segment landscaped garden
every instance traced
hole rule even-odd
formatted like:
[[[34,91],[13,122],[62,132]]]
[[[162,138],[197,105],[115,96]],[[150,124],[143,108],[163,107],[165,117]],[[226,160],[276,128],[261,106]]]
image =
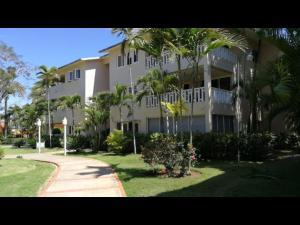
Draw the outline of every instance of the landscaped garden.
[[[28,160],[24,160],[19,158],[13,159],[0,159],[0,196],[10,197],[35,197],[48,179],[54,170],[55,166],[47,163]]]

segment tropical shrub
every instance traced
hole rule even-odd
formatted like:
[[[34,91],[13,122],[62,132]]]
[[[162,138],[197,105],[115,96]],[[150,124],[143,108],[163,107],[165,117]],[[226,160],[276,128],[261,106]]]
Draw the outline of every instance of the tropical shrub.
[[[90,138],[84,137],[86,136],[79,135],[76,135],[72,136],[68,136],[67,147],[69,149],[74,149],[78,151],[82,149],[90,148],[91,147],[91,143]]]
[[[141,147],[142,151],[142,159],[153,168],[159,165],[163,165],[166,171],[169,176],[175,176],[175,169],[180,170],[180,175],[182,176],[187,175],[188,165],[189,165],[189,161],[194,155],[194,148],[181,142],[178,142],[174,136],[168,136],[157,133],[155,133],[150,136],[150,140]]]
[[[52,143],[52,148],[59,147],[59,148],[63,146],[62,145],[61,142],[60,137],[54,136],[53,135],[51,139]],[[43,137],[42,138],[45,143],[45,147],[48,148],[50,148],[50,139],[49,135],[43,135]]]
[[[20,139],[16,141],[12,144],[15,146],[19,148],[25,145],[26,143],[27,142],[23,139]]]
[[[123,153],[125,153],[126,147],[127,146],[129,141],[126,135],[120,130],[114,130],[114,131],[110,133],[107,137],[106,142],[108,147],[108,151],[110,151],[114,152],[118,154]]]
[[[0,148],[0,161],[3,157],[4,159],[4,150]]]
[[[54,135],[58,135],[62,134],[62,133],[61,129],[57,128],[54,128],[52,131],[53,136]]]
[[[36,147],[36,139],[32,138],[28,138],[30,139],[27,139],[27,143],[31,148],[35,149]]]

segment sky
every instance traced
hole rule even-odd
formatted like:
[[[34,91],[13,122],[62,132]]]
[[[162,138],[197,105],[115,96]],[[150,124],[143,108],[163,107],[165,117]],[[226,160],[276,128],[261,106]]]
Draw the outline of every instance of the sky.
[[[54,66],[59,67],[80,58],[101,56],[98,51],[109,46],[121,41],[121,38],[117,37],[111,33],[111,28],[0,28],[0,41],[2,41],[13,48],[18,55],[21,55],[23,60],[33,67],[37,67],[41,65],[45,65],[49,67]],[[26,97],[11,97],[9,100],[9,105],[23,105],[30,102],[28,95],[33,84],[36,80],[36,71],[31,74],[31,78],[29,79],[22,77],[18,79],[26,88]]]

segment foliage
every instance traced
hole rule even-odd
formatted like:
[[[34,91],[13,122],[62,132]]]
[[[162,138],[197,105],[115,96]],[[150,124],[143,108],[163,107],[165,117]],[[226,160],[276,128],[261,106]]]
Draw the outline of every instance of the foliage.
[[[70,149],[74,149],[78,151],[82,149],[90,148],[91,147],[91,143],[90,138],[84,137],[86,136],[78,135],[74,135],[72,136],[68,136],[68,144],[67,148]]]
[[[150,141],[145,144],[145,146],[142,146],[142,157],[145,163],[149,164],[152,168],[158,165],[162,165],[165,167],[166,171],[169,176],[173,176],[176,174],[175,169],[180,169],[180,175],[183,176],[187,175],[188,173],[189,160],[193,157],[195,153],[195,149],[190,145],[185,146],[183,142],[178,142],[174,136],[167,136],[157,133],[155,133],[150,136]]]
[[[62,132],[61,129],[57,128],[54,128],[52,131],[53,136],[54,135],[58,135],[63,133]]]
[[[124,153],[124,152],[129,141],[125,134],[120,130],[114,130],[114,131],[110,133],[107,137],[106,142],[108,146],[108,151],[111,151],[117,153],[117,154]]]
[[[4,150],[0,148],[0,161],[3,157],[4,159],[5,153],[4,155]]]
[[[36,139],[32,138],[30,138],[26,140],[27,144],[33,149],[36,149]]]
[[[51,138],[52,143],[51,147],[50,146],[50,139],[49,135],[44,135],[43,134],[42,139],[45,143],[45,147],[48,148],[53,148],[58,147],[62,147],[61,140],[61,138],[56,136],[52,136],[52,140]]]
[[[25,139],[20,139],[16,141],[12,144],[15,146],[19,148],[25,145],[26,143]]]

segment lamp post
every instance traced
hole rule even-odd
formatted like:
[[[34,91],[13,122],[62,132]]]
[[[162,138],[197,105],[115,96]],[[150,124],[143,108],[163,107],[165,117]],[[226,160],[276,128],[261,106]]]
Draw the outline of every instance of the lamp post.
[[[66,153],[67,149],[66,145],[67,139],[66,141],[67,138],[66,133],[67,119],[65,116],[62,122],[64,126],[64,154],[66,157]]]
[[[38,130],[38,135],[39,143],[38,141],[39,148],[38,146],[39,150],[39,154],[41,151],[41,120],[39,119],[37,120]]]

